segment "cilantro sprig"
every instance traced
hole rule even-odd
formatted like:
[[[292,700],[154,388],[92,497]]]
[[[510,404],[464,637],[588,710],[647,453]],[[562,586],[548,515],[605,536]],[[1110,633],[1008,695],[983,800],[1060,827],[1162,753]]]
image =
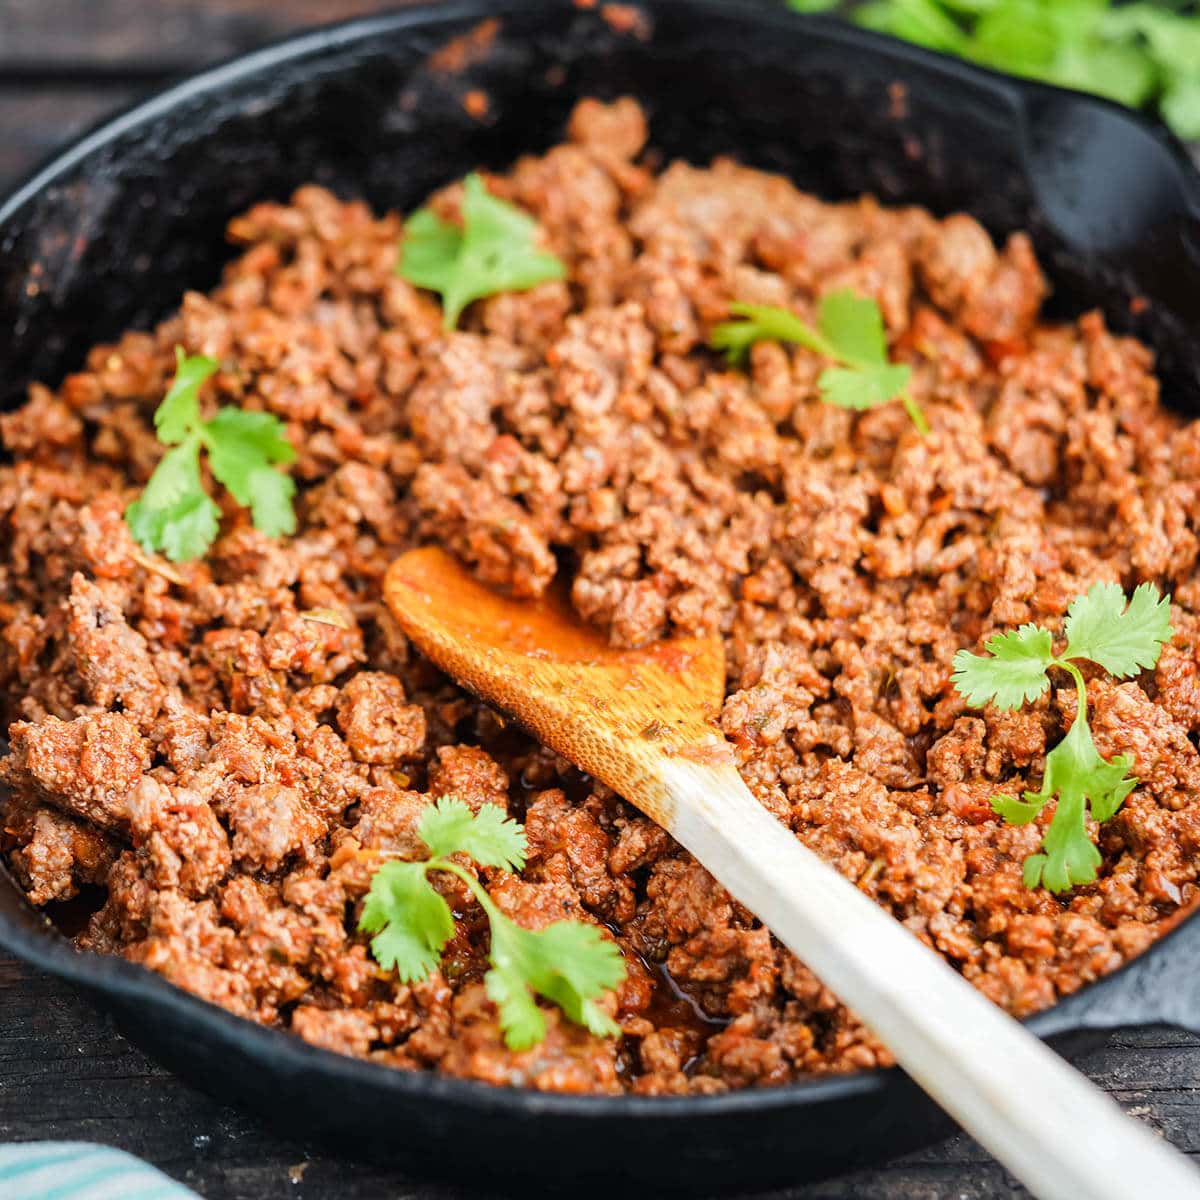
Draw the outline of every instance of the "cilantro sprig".
[[[1177,4],[1147,3],[1113,3],[1109,0],[867,0],[864,4],[834,0],[788,0],[791,8],[804,12],[842,10],[857,24],[996,69],[1095,94],[1134,107],[1156,107],[1167,124],[1183,139],[1200,139],[1200,15]]]
[[[203,556],[217,535],[221,510],[204,489],[200,468],[200,451],[206,450],[212,475],[229,490],[239,504],[250,508],[254,524],[270,537],[293,533],[297,523],[292,505],[295,483],[274,466],[294,461],[295,451],[285,437],[283,423],[272,414],[223,407],[207,422],[200,417],[199,387],[218,370],[219,363],[205,356],[187,356],[176,346],[176,373],[170,388],[154,414],[154,424],[159,440],[172,448],[165,453],[139,497],[126,508],[125,519],[134,537],[147,552],[163,552],[171,561],[180,562]]]
[[[421,981],[439,964],[442,951],[454,932],[454,917],[443,896],[428,882],[430,872],[450,872],[465,884],[488,918],[491,938],[485,988],[497,1008],[507,1047],[517,1051],[529,1048],[546,1037],[545,1019],[534,998],[536,994],[559,1006],[569,1019],[601,1037],[620,1034],[619,1026],[596,1005],[594,1000],[619,984],[627,974],[619,949],[593,924],[563,920],[536,931],[520,927],[499,909],[473,873],[450,856],[464,854],[482,866],[514,871],[523,868],[526,854],[525,831],[495,806],[484,804],[476,814],[458,798],[442,797],[424,811],[416,831],[431,853],[425,861],[388,861],[374,873],[358,927],[375,935],[370,943],[373,956],[386,969],[395,969],[403,982]]]
[[[1087,809],[1099,824],[1111,818],[1137,784],[1130,757],[1121,753],[1106,761],[1097,751],[1089,728],[1086,686],[1076,660],[1090,660],[1117,678],[1129,678],[1157,664],[1163,644],[1171,640],[1170,601],[1148,582],[1136,588],[1126,608],[1125,594],[1117,584],[1105,581],[1072,601],[1064,624],[1065,648],[1056,656],[1051,631],[1032,623],[988,639],[988,657],[961,650],[954,656],[952,682],[970,706],[1013,710],[1043,694],[1050,687],[1049,668],[1061,668],[1073,677],[1077,695],[1077,714],[1067,734],[1047,755],[1041,790],[1025,792],[1023,800],[1003,794],[992,797],[992,808],[1010,824],[1029,824],[1057,795],[1057,806],[1042,842],[1043,852],[1026,857],[1023,867],[1023,883],[1032,889],[1041,883],[1056,894],[1094,880],[1102,858],[1086,831]]]
[[[514,206],[491,195],[480,176],[474,172],[465,178],[462,206],[462,227],[442,220],[429,208],[420,209],[406,221],[396,273],[413,285],[441,293],[443,304],[444,329],[454,329],[464,308],[472,301],[502,292],[526,290],[542,282],[564,278],[567,270],[559,258],[537,247],[538,225],[531,217]]]
[[[828,293],[820,302],[815,330],[790,311],[781,307],[735,302],[730,306],[731,313],[740,319],[719,324],[712,330],[710,345],[725,352],[731,363],[743,362],[752,344],[763,340],[786,341],[799,344],[839,364],[825,369],[817,382],[824,402],[846,409],[866,410],[899,398],[917,430],[924,436],[930,428],[922,410],[907,390],[912,375],[909,365],[889,362],[882,315],[876,302],[844,288]]]

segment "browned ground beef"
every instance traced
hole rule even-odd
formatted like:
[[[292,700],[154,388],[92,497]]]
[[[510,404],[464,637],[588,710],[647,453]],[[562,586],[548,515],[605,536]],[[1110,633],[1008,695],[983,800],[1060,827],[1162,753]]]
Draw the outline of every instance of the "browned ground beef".
[[[393,274],[401,222],[311,187],[232,221],[230,237],[245,249],[210,296],[192,293],[162,327],[93,350],[84,369],[0,421],[10,461],[0,469],[0,696],[13,750],[0,769],[12,789],[3,820],[10,866],[36,905],[108,889],[80,944],[133,959],[234,1012],[380,1063],[547,1089],[703,1093],[888,1062],[887,1052],[692,859],[636,811],[470,699],[411,651],[380,604],[380,576],[394,554],[424,539],[448,544],[486,580],[531,595],[568,572],[578,609],[627,645],[673,630],[721,629],[729,652],[724,723],[750,787],[773,814],[1014,1015],[1030,1014],[1140,952],[1196,893],[1200,823],[1199,550],[1200,429],[1161,409],[1149,352],[1090,314],[1068,325],[1038,322],[1046,285],[1023,235],[999,248],[970,216],[817,201],[782,179],[726,162],[654,172],[638,161],[647,132],[636,104],[580,105],[565,143],[488,184],[537,216],[570,279],[473,305],[460,333],[443,334],[438,303]],[[522,876],[481,872],[498,905],[530,928],[566,915],[605,924],[623,947],[631,975],[612,1002],[627,1036],[599,1041],[549,1011],[549,1039],[524,1054],[506,1051],[482,986],[487,925],[456,881],[444,882],[463,916],[440,973],[410,988],[376,966],[354,924],[371,868],[360,848],[419,852],[414,825],[431,796],[502,805],[527,823],[532,855]],[[968,712],[948,681],[953,652],[1029,619],[1058,627],[1069,600],[1097,580],[1152,581],[1173,592],[1176,637],[1155,670],[1128,684],[1094,680],[1094,728],[1101,753],[1129,752],[1143,783],[1099,834],[1102,879],[1061,898],[1021,886],[1020,867],[1051,815],[1024,829],[1002,824],[987,799],[1039,780],[1045,755],[1074,715],[1069,685],[1018,713]],[[298,449],[299,533],[270,541],[227,499],[223,534],[205,561],[174,567],[136,547],[121,516],[161,454],[150,419],[172,373],[175,344],[223,363],[206,398],[278,413]],[[922,439],[897,404],[857,416],[819,403],[813,353],[772,343],[756,346],[748,373],[729,369],[704,343],[733,298],[811,310],[821,293],[847,285],[876,298],[934,432]],[[433,203],[451,215],[460,191],[449,187]]]

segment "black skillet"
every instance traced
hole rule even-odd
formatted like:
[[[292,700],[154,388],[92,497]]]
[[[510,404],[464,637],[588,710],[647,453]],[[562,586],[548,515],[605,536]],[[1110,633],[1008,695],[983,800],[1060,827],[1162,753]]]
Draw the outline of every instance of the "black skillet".
[[[1105,103],[996,76],[836,24],[796,17],[775,6],[706,0],[658,0],[640,5],[631,29],[619,11],[535,0],[461,0],[366,19],[295,38],[194,77],[89,134],[18,189],[0,211],[0,386],[10,406],[30,380],[56,381],[78,366],[87,347],[130,326],[148,327],[175,307],[184,288],[210,286],[219,275],[225,220],[257,199],[286,197],[296,185],[314,180],[382,207],[410,208],[433,188],[479,164],[497,167],[554,143],[576,98],[634,93],[650,111],[655,148],[702,163],[720,152],[782,172],[827,197],[873,192],[883,200],[972,212],[997,233],[1028,228],[1056,285],[1054,308],[1063,314],[1099,304],[1113,325],[1148,340],[1158,351],[1167,401],[1191,411],[1200,390],[1200,259],[1200,180],[1165,133]],[[6,875],[0,879],[0,947],[74,984],[115,1015],[132,1040],[215,1096],[256,1109],[296,1135],[318,1135],[349,1153],[411,1159],[420,1170],[497,1183],[522,1177],[554,1192],[636,1181],[643,1193],[765,1189],[865,1164],[944,1136],[950,1124],[900,1071],[878,1071],[710,1098],[658,1099],[553,1096],[390,1070],[323,1051],[231,1016],[120,960],[79,954],[26,905]],[[1032,1019],[1032,1027],[1070,1053],[1115,1027],[1170,1024],[1200,1032],[1200,920],[1191,919],[1125,968]],[[488,16],[501,19],[493,42],[463,71],[432,68],[430,53]],[[488,92],[488,116],[473,120],[461,102],[469,87]]]

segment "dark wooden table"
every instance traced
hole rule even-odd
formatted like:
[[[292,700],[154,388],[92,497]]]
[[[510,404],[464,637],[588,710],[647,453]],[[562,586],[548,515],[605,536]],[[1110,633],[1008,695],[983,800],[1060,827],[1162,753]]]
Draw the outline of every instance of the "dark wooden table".
[[[308,1146],[284,1140],[238,1112],[210,1101],[156,1066],[115,1031],[109,1022],[70,990],[0,956],[0,1141],[52,1138],[88,1139],[115,1145],[145,1157],[212,1200],[488,1200],[482,1194],[420,1183],[398,1172],[338,1161]],[[118,106],[198,65],[237,53],[300,26],[365,13],[385,6],[365,0],[0,0],[0,191],[65,140]],[[1192,1154],[1200,1157],[1200,1039],[1172,1032],[1146,1031],[1116,1036],[1080,1064],[1128,1109]],[[777,1200],[982,1200],[1028,1196],[975,1143],[963,1136],[877,1169],[779,1194]],[[548,1195],[566,1194],[570,1189],[548,1180]]]

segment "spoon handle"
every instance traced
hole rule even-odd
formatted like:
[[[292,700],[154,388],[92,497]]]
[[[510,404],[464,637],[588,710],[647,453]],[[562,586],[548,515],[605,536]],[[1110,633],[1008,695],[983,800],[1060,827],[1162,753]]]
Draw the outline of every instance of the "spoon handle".
[[[677,758],[665,761],[660,778],[673,812],[669,831],[878,1035],[911,1077],[1041,1200],[1126,1200],[1141,1195],[1173,1200],[1200,1198],[1200,1174],[1185,1157],[1131,1118],[1089,1081],[961,977],[948,964],[798,840],[756,801],[732,767],[713,767]]]

